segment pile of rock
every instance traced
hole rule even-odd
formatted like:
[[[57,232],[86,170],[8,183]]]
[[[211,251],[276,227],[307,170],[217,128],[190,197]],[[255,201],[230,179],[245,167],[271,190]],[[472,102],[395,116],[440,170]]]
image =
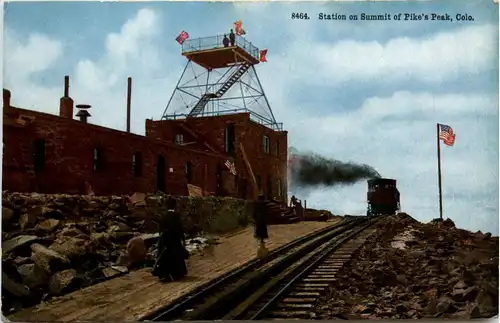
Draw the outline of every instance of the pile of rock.
[[[130,270],[153,265],[156,242],[158,238],[157,227],[159,208],[153,209],[154,202],[160,207],[164,196],[134,199],[127,196],[112,197],[25,194],[3,193],[2,222],[3,226],[2,235],[2,310],[5,315],[27,306],[31,306],[55,296],[62,295],[126,273]],[[228,219],[232,209],[226,203],[202,205],[205,209],[204,214],[200,210],[192,201],[180,205],[186,228],[191,236],[198,236],[211,227],[207,224],[222,221],[215,216],[205,216],[201,222],[200,215],[211,214],[216,206],[218,214],[226,211]],[[193,252],[206,246],[209,242],[203,237],[189,239],[188,249]],[[197,217],[186,217],[185,209],[193,209]],[[235,229],[228,225],[227,230]]]
[[[376,224],[377,231],[339,273],[338,279],[319,307],[319,316],[323,319],[361,319],[386,319],[390,318],[405,319],[428,318],[439,317],[460,319],[477,318],[487,318],[498,314],[498,238],[480,232],[474,233],[456,228],[451,220],[442,221],[435,220],[428,224],[422,224],[405,214],[385,218]]]

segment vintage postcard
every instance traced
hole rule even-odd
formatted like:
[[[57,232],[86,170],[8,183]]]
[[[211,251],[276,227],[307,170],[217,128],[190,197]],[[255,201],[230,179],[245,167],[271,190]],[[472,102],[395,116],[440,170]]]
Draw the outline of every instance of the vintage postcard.
[[[315,319],[362,319],[491,318],[498,314],[499,134],[499,8],[494,0],[440,0],[432,1],[238,2],[4,2],[3,42],[2,313],[10,321],[125,321]]]

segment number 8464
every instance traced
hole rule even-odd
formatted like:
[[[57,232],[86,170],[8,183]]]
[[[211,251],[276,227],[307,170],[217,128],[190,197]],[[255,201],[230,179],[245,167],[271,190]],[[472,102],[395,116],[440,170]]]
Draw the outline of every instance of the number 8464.
[[[309,19],[309,17],[307,13],[292,13],[291,18],[294,19],[307,19],[305,20]]]

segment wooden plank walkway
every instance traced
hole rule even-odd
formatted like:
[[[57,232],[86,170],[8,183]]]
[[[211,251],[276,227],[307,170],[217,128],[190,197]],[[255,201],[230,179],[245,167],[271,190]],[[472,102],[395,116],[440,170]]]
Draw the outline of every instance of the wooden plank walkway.
[[[255,258],[258,245],[257,241],[253,238],[253,231],[250,227],[234,235],[221,238],[219,244],[201,254],[194,254],[188,261],[189,274],[184,280],[177,282],[162,283],[155,277],[151,275],[151,269],[142,269],[114,279],[91,286],[28,309],[23,310],[8,317],[11,321],[63,322],[70,321],[138,321],[154,313],[185,294],[190,292],[205,283],[234,269]],[[326,222],[304,222],[292,224],[269,226],[269,234],[270,238],[267,242],[268,249],[273,250],[300,237],[322,229],[340,220]]]

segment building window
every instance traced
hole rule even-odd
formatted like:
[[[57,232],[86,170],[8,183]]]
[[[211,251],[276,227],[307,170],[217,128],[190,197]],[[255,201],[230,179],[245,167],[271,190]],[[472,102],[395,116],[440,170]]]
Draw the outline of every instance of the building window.
[[[276,141],[276,143],[274,149],[275,156],[279,156],[279,141]]]
[[[261,187],[261,179],[259,175],[256,175],[256,181],[258,190],[260,191]]]
[[[34,170],[35,172],[39,172],[43,170],[45,166],[45,160],[46,156],[45,151],[45,145],[46,143],[44,139],[38,139],[34,141],[33,146],[33,160]]]
[[[229,155],[233,156],[235,152],[235,129],[234,124],[228,124],[225,128],[225,150]]]
[[[281,181],[279,178],[277,181],[277,195],[278,197],[282,197],[282,192]]]
[[[269,154],[269,138],[267,136],[263,136],[262,146],[263,148],[264,153]]]
[[[133,172],[134,176],[138,177],[142,175],[142,155],[140,152],[136,152],[132,157],[132,162]]]
[[[95,172],[99,172],[104,170],[103,156],[102,151],[100,148],[95,148],[94,151],[93,159],[94,161],[94,170]]]
[[[192,181],[192,166],[191,162],[187,162],[185,167],[185,171],[187,182],[188,183],[190,184]]]
[[[182,145],[183,145],[184,141],[183,134],[176,134],[175,137],[175,144]]]

